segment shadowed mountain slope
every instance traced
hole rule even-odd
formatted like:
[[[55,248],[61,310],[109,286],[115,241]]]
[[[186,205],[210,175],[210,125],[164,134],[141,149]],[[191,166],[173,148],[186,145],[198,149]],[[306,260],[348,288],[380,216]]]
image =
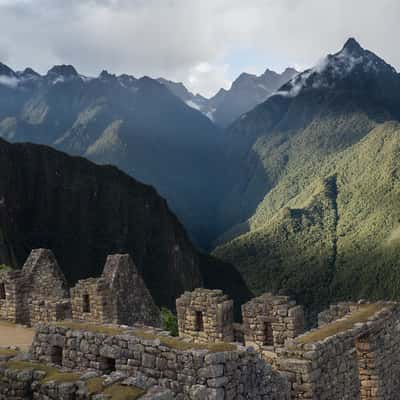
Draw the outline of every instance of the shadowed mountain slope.
[[[130,253],[157,303],[174,308],[175,298],[185,290],[189,290],[207,283],[212,286],[215,277],[228,273],[238,277],[224,287],[239,303],[249,297],[249,293],[235,268],[212,258],[208,259],[195,250],[178,220],[169,210],[167,204],[152,187],[140,183],[114,167],[97,165],[82,158],[69,156],[45,146],[26,144],[10,144],[0,139],[0,263],[16,267],[22,265],[32,248],[49,248],[53,250],[70,284],[82,278],[100,275],[108,254],[119,253]],[[212,267],[211,275],[207,274]]]

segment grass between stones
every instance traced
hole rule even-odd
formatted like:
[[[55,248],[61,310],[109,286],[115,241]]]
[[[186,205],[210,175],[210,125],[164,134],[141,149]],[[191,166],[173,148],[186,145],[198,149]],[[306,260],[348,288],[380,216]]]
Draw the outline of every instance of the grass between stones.
[[[85,380],[86,387],[90,395],[91,394],[99,394],[103,392],[104,388],[103,383],[104,383],[104,379],[100,377],[93,377],[95,378],[91,378],[86,381]]]
[[[158,335],[144,329],[135,329],[131,331],[123,328],[89,323],[84,323],[73,321],[63,321],[55,323],[58,326],[65,327],[71,329],[78,330],[82,330],[109,335],[120,335],[125,334],[135,336],[147,340],[160,340],[161,344],[169,348],[183,351],[190,350],[207,350],[213,352],[221,352],[232,351],[238,349],[235,345],[228,343],[194,343],[186,342],[177,338],[168,336]]]
[[[72,321],[61,321],[56,323],[57,326],[59,326],[75,330],[80,330],[109,335],[117,335],[126,334],[127,330],[122,328],[110,326],[101,325],[90,323],[84,323]]]
[[[67,372],[63,372],[57,369],[43,364],[35,363],[27,361],[10,361],[6,363],[6,367],[12,369],[19,370],[32,369],[42,371],[46,373],[45,377],[41,381],[42,384],[46,383],[50,381],[55,381],[60,383],[71,382],[76,381],[80,379],[80,375],[76,373]]]
[[[387,306],[382,303],[375,303],[373,304],[361,305],[359,309],[343,319],[327,324],[320,328],[307,334],[302,336],[296,340],[299,343],[305,344],[324,340],[326,338],[332,336],[350,329],[357,323],[365,322],[372,316]]]
[[[0,349],[0,357],[2,356],[6,357],[10,356],[11,357],[16,356],[18,353],[18,351],[16,350],[1,348]]]
[[[134,400],[138,399],[143,395],[146,393],[141,389],[129,386],[125,386],[117,384],[114,384],[104,389],[103,393],[110,396],[112,400]]]
[[[88,391],[91,395],[104,393],[111,396],[111,400],[136,400],[146,393],[141,389],[134,387],[115,384],[105,388],[103,384],[104,379],[100,377],[96,377],[87,380],[85,383]],[[52,381],[60,383],[64,383],[78,381],[80,378],[80,374],[69,372],[63,372],[55,368],[42,364],[25,361],[10,361],[6,363],[6,368],[17,370],[21,370],[32,369],[42,371],[46,373],[45,377],[41,381],[42,384]]]
[[[236,350],[236,346],[232,344],[228,343],[203,343],[205,344],[187,342],[171,337],[159,335],[143,330],[136,329],[134,332],[134,335],[147,340],[154,340],[159,339],[161,344],[165,346],[173,349],[182,350],[208,350],[212,352],[220,352],[231,351]]]

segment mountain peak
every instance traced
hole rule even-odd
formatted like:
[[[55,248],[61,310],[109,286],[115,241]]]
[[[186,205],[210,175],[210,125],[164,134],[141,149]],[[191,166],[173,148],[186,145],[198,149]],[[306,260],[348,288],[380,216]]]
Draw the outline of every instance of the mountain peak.
[[[359,53],[364,51],[364,50],[359,43],[355,38],[352,37],[348,39],[344,45],[342,50],[346,50],[351,53]]]
[[[38,77],[40,76],[39,73],[38,73],[31,68],[27,67],[29,68],[25,68],[20,74],[21,77]]]
[[[374,53],[362,47],[354,38],[350,38],[346,42],[342,49],[334,54],[330,54],[323,58],[313,67],[297,75],[281,88],[278,94],[293,97],[304,89],[322,89],[320,88],[332,89],[339,86],[354,87],[365,79],[378,79],[378,77],[397,80],[397,73],[395,69]]]
[[[107,71],[108,70],[104,70],[100,73],[99,78],[101,80],[116,80],[117,78],[115,74],[112,74]]]
[[[10,68],[6,65],[0,62],[0,75],[5,75],[11,77],[15,76],[15,72]]]
[[[48,72],[48,75],[57,75],[65,77],[71,77],[78,76],[78,74],[75,68],[71,65],[66,65],[62,64],[64,65],[56,65],[51,68]]]

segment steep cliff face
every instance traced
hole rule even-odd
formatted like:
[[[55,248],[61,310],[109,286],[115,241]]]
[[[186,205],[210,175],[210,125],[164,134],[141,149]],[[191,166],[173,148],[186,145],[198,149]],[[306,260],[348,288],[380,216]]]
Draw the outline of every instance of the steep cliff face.
[[[200,256],[193,247],[177,218],[169,211],[166,201],[160,197],[152,187],[140,183],[112,166],[99,166],[81,158],[72,157],[44,146],[28,144],[10,144],[0,139],[0,264],[21,266],[32,248],[44,247],[52,249],[70,283],[82,278],[99,275],[108,254],[126,252],[132,256],[153,296],[158,304],[172,306],[176,297],[186,289],[192,289],[203,284],[203,272],[206,268]],[[247,292],[242,280],[239,293]]]

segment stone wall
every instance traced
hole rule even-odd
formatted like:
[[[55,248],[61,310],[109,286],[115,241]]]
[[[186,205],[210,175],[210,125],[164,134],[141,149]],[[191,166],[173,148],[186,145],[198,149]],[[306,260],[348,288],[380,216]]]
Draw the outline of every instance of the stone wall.
[[[0,272],[0,285],[4,285],[5,293],[5,298],[0,299],[0,317],[14,323],[20,323],[30,325],[40,321],[53,321],[58,319],[62,319],[70,315],[68,304],[68,292],[66,280],[59,267],[52,252],[45,249],[34,249],[31,253],[21,271],[6,271]]]
[[[108,256],[101,278],[91,278],[84,280],[80,280],[75,287],[71,289],[72,315],[74,319],[102,323],[111,323],[129,325],[140,323],[156,326],[160,326],[161,320],[159,308],[155,304],[136,267],[129,255],[117,255]]]
[[[274,296],[269,293],[263,295],[253,299],[242,306],[242,310],[245,341],[246,345],[254,347],[260,351],[268,352],[273,352],[279,347],[283,347],[286,339],[292,339],[304,332],[304,316],[302,307],[297,305],[295,301],[291,301],[287,296]]]
[[[0,272],[0,318],[11,322],[32,325],[41,322],[52,322],[71,318],[102,323],[113,323],[131,325],[135,323],[149,324],[155,326],[159,326],[161,322],[160,312],[143,281],[129,255],[113,255],[108,257],[101,277],[97,279],[91,278],[81,281],[71,290],[72,303],[65,278],[52,252],[45,249],[34,249],[31,253],[21,270],[9,270]]]
[[[22,268],[21,273],[25,278],[27,283],[29,292],[27,297],[30,299],[64,299],[69,297],[69,292],[66,279],[60,268],[52,251],[47,249],[33,249]]]
[[[233,301],[228,298],[221,290],[211,290],[199,288],[191,292],[185,292],[181,297],[176,300],[177,315],[178,319],[179,335],[185,337],[189,337],[198,342],[214,342],[219,341],[234,342],[234,333],[233,324],[234,320]]]
[[[94,376],[93,374],[79,375],[59,369],[59,377],[52,379],[47,378],[42,366],[27,362],[19,363],[13,366],[13,361],[10,363],[0,363],[0,400],[93,400],[111,400],[111,396],[103,393],[91,392],[90,382]],[[171,391],[158,387],[154,387],[147,390],[143,390],[144,394],[140,396],[140,400],[173,400],[174,398]],[[130,382],[121,377],[113,376],[106,376],[101,379],[105,382],[110,381],[109,387],[113,385],[119,385],[120,388],[131,387]],[[107,386],[103,386],[106,391]]]
[[[0,318],[13,323],[23,323],[27,318],[27,311],[24,306],[23,291],[24,286],[22,277],[19,271],[8,270],[6,271],[0,271],[0,282],[2,294],[0,301]]]
[[[80,280],[71,290],[72,318],[76,320],[103,323],[110,322],[112,318],[111,301],[111,292],[106,281],[101,278],[89,278],[84,280]]]
[[[246,399],[265,400],[289,400],[289,386],[286,378],[277,372],[254,351],[240,346],[215,344],[222,347],[207,347],[212,345],[191,344],[182,339],[172,338],[160,331],[148,330],[144,331],[143,328],[120,328],[109,326],[108,329],[121,329],[120,333],[107,334],[89,330],[82,325],[82,330],[72,329],[65,326],[57,326],[39,325],[32,347],[32,358],[45,363],[54,361],[54,353],[62,354],[61,365],[73,369],[85,369],[90,368],[103,373],[113,370],[131,377],[141,376],[153,381],[154,385],[158,385],[173,391],[177,400],[242,400]]]
[[[33,325],[44,322],[53,322],[60,321],[71,318],[71,305],[69,299],[55,300],[51,300],[33,299],[29,305],[30,325]]]
[[[292,391],[292,399],[300,399],[339,400],[343,399],[356,400],[392,400],[397,398],[400,391],[400,354],[399,350],[400,342],[400,306],[396,303],[360,304],[356,310],[339,319],[307,333],[287,343],[286,347],[278,350],[277,368],[288,375],[291,379]]]

